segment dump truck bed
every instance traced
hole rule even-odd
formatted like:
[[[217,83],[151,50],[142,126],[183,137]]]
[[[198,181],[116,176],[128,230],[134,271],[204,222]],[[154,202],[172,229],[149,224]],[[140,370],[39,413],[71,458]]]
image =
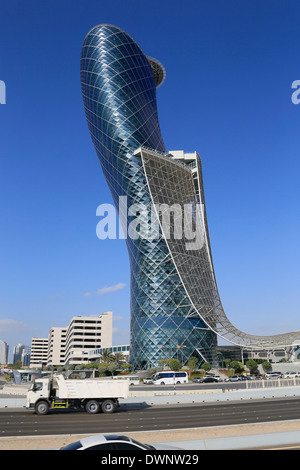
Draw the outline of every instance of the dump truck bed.
[[[56,398],[63,398],[80,399],[89,398],[127,398],[129,391],[129,384],[127,380],[114,380],[110,379],[106,380],[100,379],[86,379],[82,380],[70,379],[66,379],[61,375],[55,377],[58,385],[58,389],[56,389]]]

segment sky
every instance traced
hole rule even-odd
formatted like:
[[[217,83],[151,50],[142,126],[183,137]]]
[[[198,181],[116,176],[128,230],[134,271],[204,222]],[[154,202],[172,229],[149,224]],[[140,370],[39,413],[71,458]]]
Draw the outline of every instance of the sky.
[[[0,79],[6,85],[6,104],[0,104],[0,338],[10,344],[10,354],[17,343],[30,345],[32,337],[47,337],[52,326],[67,326],[73,316],[100,314],[108,310],[113,312],[113,344],[127,344],[129,340],[130,300],[130,270],[125,240],[99,240],[96,235],[98,205],[113,202],[90,137],[83,108],[80,83],[79,63],[82,44],[87,33],[96,25],[106,23],[123,28],[140,46],[144,53],[161,61],[166,68],[166,80],[157,92],[159,120],[166,149],[200,153],[202,161],[208,220],[215,272],[224,309],[230,321],[245,333],[268,335],[298,330],[300,308],[299,189],[300,105],[292,103],[292,83],[300,78],[299,56],[300,36],[299,20],[300,2],[296,0],[130,0],[51,0],[2,0],[0,19]]]

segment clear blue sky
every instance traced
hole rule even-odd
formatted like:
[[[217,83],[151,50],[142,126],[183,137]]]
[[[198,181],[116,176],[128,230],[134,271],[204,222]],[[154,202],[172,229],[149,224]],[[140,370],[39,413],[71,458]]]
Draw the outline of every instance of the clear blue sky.
[[[84,37],[93,26],[103,23],[113,24],[127,31],[147,54],[160,60],[166,68],[167,79],[158,92],[158,109],[162,133],[168,150],[198,151],[202,158],[210,234],[217,280],[224,308],[233,324],[249,334],[273,334],[300,329],[300,249],[299,190],[300,108],[291,102],[292,82],[300,79],[299,55],[300,37],[300,5],[298,0],[153,0],[149,2],[138,0],[54,0],[47,2],[36,0],[2,0],[1,5],[0,30],[0,79],[6,82],[8,103],[0,106],[0,338],[9,343],[11,353],[14,345],[20,342],[30,344],[32,336],[46,337],[51,326],[66,326],[73,315],[96,314],[109,310],[114,312],[114,345],[129,342],[129,263],[124,240],[100,241],[96,236],[96,206],[112,200],[89,135],[82,102],[79,72],[79,58]],[[122,289],[98,291],[118,284],[125,284]]]

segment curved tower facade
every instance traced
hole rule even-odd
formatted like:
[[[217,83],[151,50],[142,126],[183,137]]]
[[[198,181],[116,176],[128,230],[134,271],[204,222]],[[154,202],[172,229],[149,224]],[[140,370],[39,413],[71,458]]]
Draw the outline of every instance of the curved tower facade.
[[[88,125],[92,140],[115,204],[118,209],[120,196],[127,196],[127,207],[140,203],[151,213],[152,201],[141,158],[133,152],[140,147],[150,148],[162,154],[166,152],[158,120],[156,97],[156,87],[160,85],[166,76],[163,66],[156,60],[147,56],[130,36],[115,26],[107,25],[95,26],[87,35],[82,48],[80,69],[83,100]],[[130,260],[131,278],[131,306],[130,361],[136,367],[143,368],[156,365],[159,359],[179,356],[185,363],[191,355],[207,359],[207,354],[212,352],[216,344],[216,336],[197,315],[188,297],[177,271],[163,235],[161,233],[154,241],[142,236],[137,239],[127,237],[127,246]]]
[[[120,210],[119,197],[127,197],[127,208],[138,207],[140,211],[139,237],[128,236],[126,240],[130,260],[131,280],[131,305],[130,362],[138,369],[157,365],[159,359],[178,357],[184,364],[192,356],[214,363],[216,358],[217,335],[232,343],[247,349],[272,349],[300,344],[300,331],[270,336],[259,336],[246,334],[234,327],[225,315],[219,295],[213,266],[205,208],[201,161],[197,153],[186,154],[182,151],[166,151],[159,125],[156,100],[156,89],[165,79],[165,70],[157,60],[146,56],[141,49],[129,35],[115,26],[101,25],[92,29],[86,36],[81,53],[81,81],[84,106],[90,134],[116,207]],[[180,237],[183,221],[188,220],[183,213],[182,208],[188,208],[190,228]],[[154,236],[149,236],[148,227],[155,225],[158,229]],[[193,244],[191,234],[195,236],[199,228],[199,243]],[[125,228],[126,234],[131,224],[128,216]]]

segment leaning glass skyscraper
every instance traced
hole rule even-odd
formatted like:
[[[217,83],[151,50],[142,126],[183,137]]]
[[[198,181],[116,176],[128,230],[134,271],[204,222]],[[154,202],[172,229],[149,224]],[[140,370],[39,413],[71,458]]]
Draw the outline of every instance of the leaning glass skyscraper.
[[[81,80],[84,105],[90,133],[106,179],[116,206],[119,207],[119,196],[127,196],[127,206],[137,203],[143,204],[150,209],[151,198],[140,156],[133,154],[138,147],[147,147],[162,153],[166,152],[159,125],[156,100],[156,88],[164,79],[165,73],[161,64],[154,59],[147,57],[132,38],[117,27],[109,25],[101,25],[92,29],[86,37],[82,48],[81,61]],[[138,368],[157,364],[157,360],[168,357],[177,357],[180,348],[180,355],[185,361],[192,355],[206,355],[216,344],[215,334],[209,330],[201,319],[195,317],[196,313],[187,296],[163,236],[155,240],[127,238],[131,272],[131,339],[130,360]]]
[[[198,153],[186,154],[180,151],[166,151],[159,125],[156,100],[156,89],[165,79],[165,68],[155,59],[146,56],[138,45],[127,33],[112,25],[98,25],[87,34],[82,47],[80,70],[83,101],[88,125],[92,140],[115,204],[118,209],[120,196],[127,196],[127,208],[136,205],[146,208],[144,218],[155,216],[160,228],[157,237],[127,237],[126,241],[130,260],[131,285],[130,361],[137,369],[157,365],[159,359],[177,357],[185,363],[193,355],[201,360],[214,362],[218,335],[235,344],[250,348],[267,347],[289,344],[300,336],[298,332],[270,337],[248,335],[237,330],[228,320],[223,310],[217,289],[211,253],[205,207],[201,162]],[[200,247],[187,249],[187,239],[174,236],[176,216],[170,217],[167,227],[161,223],[160,213],[156,209],[153,216],[153,207],[190,206],[195,219],[199,216],[203,239]],[[174,235],[169,237],[168,230]]]

